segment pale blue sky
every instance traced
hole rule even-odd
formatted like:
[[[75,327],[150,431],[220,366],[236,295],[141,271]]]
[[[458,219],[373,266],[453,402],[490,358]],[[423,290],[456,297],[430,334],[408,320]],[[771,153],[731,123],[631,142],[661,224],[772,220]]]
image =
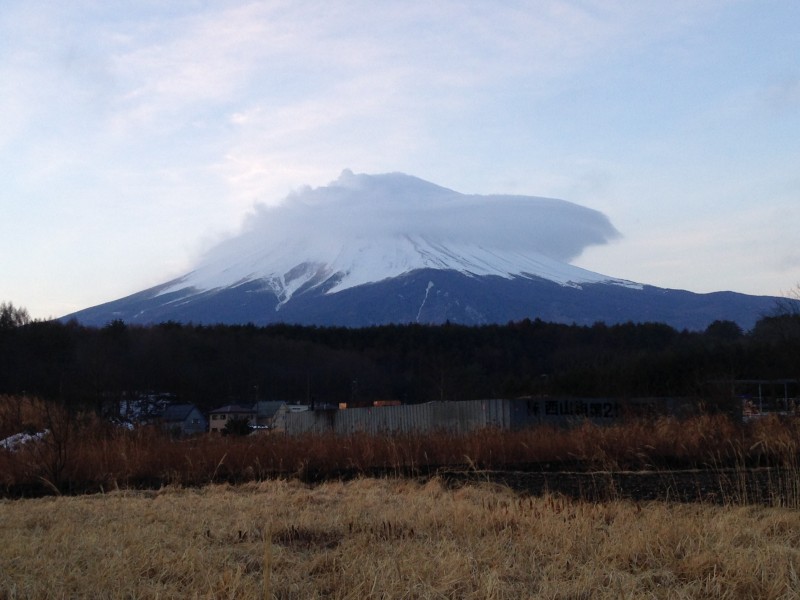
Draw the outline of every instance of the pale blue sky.
[[[588,249],[575,264],[615,277],[701,292],[726,289],[779,296],[800,282],[800,1],[538,1],[534,2],[320,1],[4,1],[0,9],[0,299],[27,307],[35,317],[57,316],[126,295],[185,273],[206,247],[237,228],[256,203],[274,204],[302,185],[328,185],[345,167],[361,173],[405,172],[464,193],[511,193],[561,198],[604,212],[623,236],[616,242]]]

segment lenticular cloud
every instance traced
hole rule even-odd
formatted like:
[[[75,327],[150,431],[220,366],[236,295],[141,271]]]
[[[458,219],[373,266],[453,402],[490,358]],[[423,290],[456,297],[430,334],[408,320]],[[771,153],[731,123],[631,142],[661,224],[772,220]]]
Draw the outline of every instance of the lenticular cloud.
[[[280,206],[268,208],[261,205],[245,224],[245,235],[256,235],[264,241],[304,239],[308,244],[323,243],[334,246],[354,240],[369,240],[378,243],[400,236],[418,237],[431,241],[460,245],[468,244],[501,251],[532,252],[565,262],[575,259],[587,246],[607,243],[620,235],[605,215],[597,211],[562,200],[519,195],[465,195],[401,173],[376,175],[354,174],[346,169],[337,180],[327,186],[313,189],[307,188],[289,195]]]
[[[193,272],[175,282],[166,291],[187,287],[214,289],[256,280],[264,281],[278,296],[287,300],[298,288],[330,281],[326,294],[426,268],[455,270],[470,275],[535,276],[567,284],[610,279],[567,264],[590,245],[603,244],[620,235],[602,213],[561,200],[512,195],[465,195],[404,174],[363,175],[346,171],[328,186],[303,189],[289,195],[282,204],[274,207],[259,206],[248,218],[241,233],[210,250]]]

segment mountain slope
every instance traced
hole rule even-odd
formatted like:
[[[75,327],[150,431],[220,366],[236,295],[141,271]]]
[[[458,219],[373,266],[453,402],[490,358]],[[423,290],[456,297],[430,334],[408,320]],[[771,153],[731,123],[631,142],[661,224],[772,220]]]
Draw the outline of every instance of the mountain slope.
[[[581,287],[565,286],[544,279],[516,278],[507,279],[497,276],[471,277],[454,271],[427,269],[329,294],[316,290],[297,294],[283,305],[275,294],[257,281],[185,296],[178,292],[162,293],[162,286],[67,316],[87,325],[101,326],[115,319],[144,324],[171,321],[211,324],[219,323],[234,324],[253,323],[259,325],[281,322],[310,325],[367,326],[394,323],[443,323],[447,321],[466,324],[504,323],[527,318],[588,325],[600,321],[610,324],[625,322],[663,322],[679,329],[702,329],[715,320],[730,320],[749,330],[760,317],[773,313],[777,306],[777,299],[726,292],[703,294],[645,286],[637,288],[599,283],[586,284]]]
[[[355,175],[346,170],[337,181],[325,187],[296,191],[279,207],[257,209],[240,233],[210,250],[190,273],[164,284],[66,317],[91,325],[102,325],[116,318],[131,323],[155,323],[169,320],[200,323],[289,323],[356,326],[414,322],[429,323],[455,322],[468,324],[499,323],[527,318],[570,323],[661,321],[679,328],[702,328],[717,319],[734,320],[745,328],[775,309],[776,299],[723,292],[703,295],[651,287],[587,271],[568,263],[590,245],[606,243],[619,235],[602,213],[560,200],[523,196],[468,196],[403,174]]]

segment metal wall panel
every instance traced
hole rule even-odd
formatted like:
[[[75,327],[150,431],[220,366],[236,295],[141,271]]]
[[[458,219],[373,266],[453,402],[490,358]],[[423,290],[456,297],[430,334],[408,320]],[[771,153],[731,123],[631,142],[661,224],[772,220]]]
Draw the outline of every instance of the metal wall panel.
[[[360,432],[371,434],[421,432],[440,430],[456,433],[462,433],[486,427],[511,428],[510,400],[495,399],[454,402],[432,402],[424,404],[332,410],[321,410],[286,414],[283,428],[287,434],[298,434],[307,432],[320,433],[331,432],[344,435]]]
[[[660,398],[638,399],[627,402],[609,398],[549,398],[495,399],[443,402],[436,401],[422,404],[361,408],[322,410],[291,413],[285,416],[284,429],[287,434],[316,433],[333,433],[345,435],[361,432],[374,435],[392,433],[428,432],[440,430],[456,433],[464,433],[487,427],[515,430],[538,425],[569,426],[588,421],[598,424],[611,424],[633,414],[652,416],[685,413],[696,404],[695,400],[682,398]]]

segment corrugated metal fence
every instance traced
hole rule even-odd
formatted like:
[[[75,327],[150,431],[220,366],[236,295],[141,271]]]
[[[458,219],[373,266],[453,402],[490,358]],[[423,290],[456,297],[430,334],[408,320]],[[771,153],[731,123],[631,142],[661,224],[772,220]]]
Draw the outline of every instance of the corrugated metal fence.
[[[344,435],[360,432],[372,434],[442,431],[462,433],[488,427],[514,430],[541,424],[564,426],[587,420],[598,423],[613,423],[628,414],[676,414],[687,403],[682,399],[647,399],[622,403],[612,399],[585,399],[532,398],[528,399],[494,399],[427,403],[408,405],[362,408],[318,410],[284,414],[275,422],[275,430],[289,434],[314,433],[332,433]]]

